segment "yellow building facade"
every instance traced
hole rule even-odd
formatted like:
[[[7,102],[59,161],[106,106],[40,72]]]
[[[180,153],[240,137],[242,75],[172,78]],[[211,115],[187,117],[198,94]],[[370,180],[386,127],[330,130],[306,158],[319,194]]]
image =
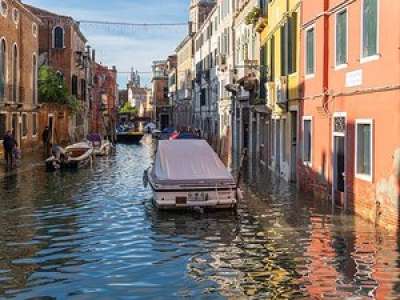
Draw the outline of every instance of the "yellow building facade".
[[[297,150],[297,141],[299,132],[298,123],[300,91],[299,86],[300,79],[299,75],[300,63],[300,17],[301,0],[276,0],[272,1],[265,1],[264,16],[259,22],[258,27],[261,40],[261,63],[264,77],[261,81],[266,91],[266,104],[272,114],[267,126],[269,145],[269,168],[288,181],[295,182],[297,178],[296,174]]]

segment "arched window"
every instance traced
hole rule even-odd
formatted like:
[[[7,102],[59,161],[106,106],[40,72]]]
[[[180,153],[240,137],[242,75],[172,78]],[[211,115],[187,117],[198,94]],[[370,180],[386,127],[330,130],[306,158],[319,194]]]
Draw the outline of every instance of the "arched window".
[[[16,44],[15,43],[13,47],[12,66],[12,89],[13,93],[12,94],[12,98],[13,102],[17,102],[18,98],[18,59],[19,61],[18,53],[18,49]]]
[[[0,42],[0,102],[4,101],[6,85],[6,62],[7,64],[6,55],[6,44],[4,39],[1,39]]]
[[[36,54],[33,54],[32,65],[32,102],[35,106],[37,103],[37,76],[38,72],[37,63],[37,59]]]
[[[64,48],[64,30],[62,27],[58,26],[54,28],[53,34],[53,38],[54,48],[60,49]]]

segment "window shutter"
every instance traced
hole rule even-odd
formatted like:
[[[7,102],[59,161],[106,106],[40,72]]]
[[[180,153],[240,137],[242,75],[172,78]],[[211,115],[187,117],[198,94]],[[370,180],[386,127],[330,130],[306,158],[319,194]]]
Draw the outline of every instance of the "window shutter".
[[[337,15],[336,24],[336,65],[346,64],[347,60],[347,12],[345,9],[344,11],[340,13]]]

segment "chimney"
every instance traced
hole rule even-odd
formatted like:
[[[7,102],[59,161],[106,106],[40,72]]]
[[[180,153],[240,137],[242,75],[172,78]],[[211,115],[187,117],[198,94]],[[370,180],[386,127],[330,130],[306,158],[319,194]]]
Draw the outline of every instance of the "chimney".
[[[94,48],[92,51],[92,61],[94,61],[95,63],[96,59],[96,52]]]

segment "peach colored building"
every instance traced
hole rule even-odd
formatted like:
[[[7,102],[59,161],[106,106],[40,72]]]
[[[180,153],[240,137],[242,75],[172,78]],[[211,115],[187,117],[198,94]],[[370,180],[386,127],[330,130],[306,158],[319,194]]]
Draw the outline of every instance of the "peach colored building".
[[[400,176],[400,7],[400,1],[374,0],[357,0],[353,1],[333,0],[314,0],[302,2],[301,41],[301,86],[303,97],[300,107],[300,134],[298,170],[300,187],[313,193],[363,217],[390,229],[399,228]]]

